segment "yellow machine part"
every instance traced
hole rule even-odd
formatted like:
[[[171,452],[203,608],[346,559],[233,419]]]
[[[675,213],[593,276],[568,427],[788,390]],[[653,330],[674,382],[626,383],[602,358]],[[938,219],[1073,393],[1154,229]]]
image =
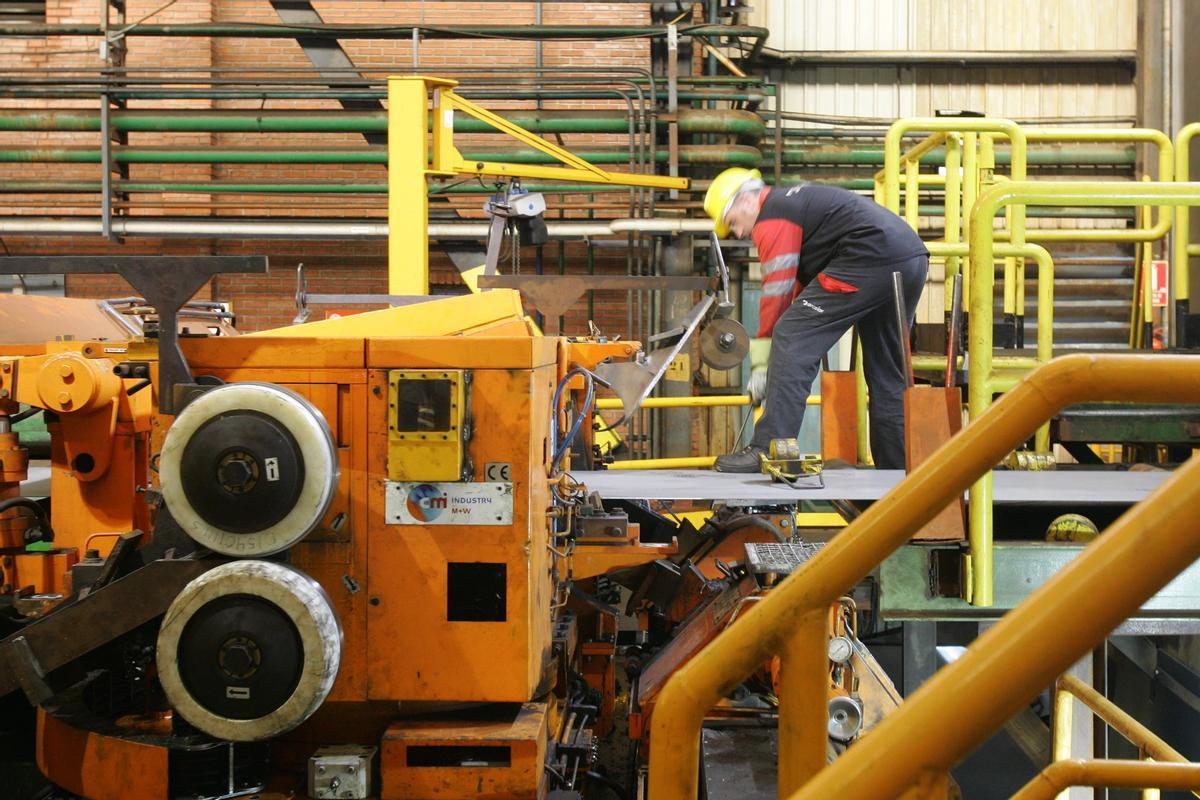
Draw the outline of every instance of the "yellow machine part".
[[[389,479],[397,481],[457,481],[463,478],[464,446],[464,426],[467,409],[466,387],[468,374],[463,370],[435,370],[431,371],[389,370],[388,375],[388,446],[387,463]]]
[[[415,336],[428,337],[470,334],[505,322],[522,323],[530,336],[518,290],[496,289],[486,292],[435,299],[424,302],[326,320],[322,320],[247,334],[256,337],[366,338],[382,336]]]

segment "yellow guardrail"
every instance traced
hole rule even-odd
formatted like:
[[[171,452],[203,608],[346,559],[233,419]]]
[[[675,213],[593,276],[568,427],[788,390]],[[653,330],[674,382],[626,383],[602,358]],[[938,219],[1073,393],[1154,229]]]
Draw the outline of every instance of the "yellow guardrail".
[[[826,768],[827,607],[908,540],[911,535],[1063,407],[1092,400],[1155,403],[1196,402],[1200,395],[1200,357],[1132,355],[1097,356],[1071,355],[1036,368],[821,550],[688,662],[664,686],[651,719],[649,796],[655,800],[695,800],[699,761],[699,729],[708,710],[773,655],[781,656],[778,796],[806,800],[869,800],[899,796],[925,775],[941,775],[1098,642],[1200,554],[1200,538],[1190,535],[1196,503],[1200,503],[1200,460],[1195,457],[1085,549],[1068,570],[1062,570],[979,639],[956,663],[944,668],[870,734]],[[1083,606],[1090,612],[1061,626],[1065,611]],[[1000,207],[994,196],[984,206]]]
[[[1104,128],[1080,129],[1061,127],[1028,129],[1012,145],[1010,176],[995,174],[995,137],[1004,135],[1011,140],[1011,131],[1019,127],[1010,120],[990,119],[939,118],[899,120],[889,130],[892,148],[885,139],[885,166],[875,174],[877,200],[904,218],[915,230],[918,222],[918,190],[926,185],[945,189],[945,243],[970,240],[970,222],[960,211],[972,208],[976,197],[989,183],[1024,179],[1028,166],[1028,148],[1036,144],[1076,142],[1106,142],[1143,144],[1155,147],[1158,155],[1158,181],[1171,182],[1177,175],[1186,180],[1187,160],[1186,143],[1200,128],[1180,131],[1182,150],[1162,131],[1144,128]],[[1171,215],[1163,209],[1154,224],[1142,227],[1082,229],[1077,228],[1029,229],[1024,226],[1024,209],[1014,206],[1008,216],[1009,229],[997,231],[996,241],[1033,242],[1093,241],[1116,242],[1147,242],[1161,240],[1172,228]],[[1006,256],[1004,268],[1005,274],[1003,307],[1006,315],[1011,315],[1019,331],[1025,314],[1024,257]],[[944,144],[946,148],[944,175],[919,174],[919,159],[934,147]],[[898,146],[904,134],[928,130],[940,131],[901,153]],[[946,262],[947,287],[960,270],[959,256],[949,256]],[[1186,270],[1175,269],[1177,296],[1187,297]],[[969,296],[969,270],[965,270],[964,296]],[[900,186],[903,173],[905,193],[901,206]]]
[[[1118,760],[1070,760],[1054,762],[1009,800],[1050,800],[1072,786],[1142,789],[1166,789],[1193,790],[1200,787],[1200,765],[1186,764],[1163,764]]]
[[[1073,701],[1078,700],[1109,727],[1121,734],[1126,740],[1137,747],[1142,758],[1160,762],[1188,764],[1200,770],[1200,765],[1192,762],[1094,688],[1068,673],[1061,676],[1056,683],[1052,719],[1053,743],[1053,762],[1060,762],[1071,758],[1071,741],[1070,736],[1073,713]],[[1192,791],[1193,795],[1200,797],[1200,792]],[[1066,800],[1065,794],[1060,800]]]
[[[1200,246],[1192,245],[1190,239],[1190,222],[1187,208],[1179,206],[1176,210],[1173,240],[1173,291],[1175,302],[1172,330],[1172,344],[1179,345],[1186,344],[1180,333],[1190,303],[1189,256],[1200,255]],[[1190,181],[1190,142],[1200,131],[1200,121],[1183,126],[1176,135],[1174,147],[1176,180]]]
[[[1179,206],[1200,205],[1200,183],[1078,182],[1020,182],[1012,181],[995,185],[979,197],[972,211],[971,259],[974,264],[993,265],[996,252],[989,221],[1003,208],[1010,205],[1067,206]],[[991,403],[995,388],[991,381],[992,373],[993,297],[994,269],[974,269],[969,306],[968,337],[968,414],[971,419],[979,417]],[[992,601],[992,569],[991,556],[992,534],[992,480],[989,472],[971,488],[969,508],[970,542],[972,557],[972,583],[971,602],[977,605],[990,605]]]

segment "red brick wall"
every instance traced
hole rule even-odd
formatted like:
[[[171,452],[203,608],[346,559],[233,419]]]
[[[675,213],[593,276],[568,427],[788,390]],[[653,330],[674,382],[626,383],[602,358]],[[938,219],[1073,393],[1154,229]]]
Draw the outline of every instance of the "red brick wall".
[[[311,293],[386,292],[386,244],[381,241],[254,241],[132,238],[123,244],[110,244],[98,236],[62,238],[7,236],[3,241],[11,253],[58,253],[266,254],[273,270],[268,276],[221,276],[206,289],[208,298],[233,302],[241,328],[252,330],[289,323],[294,313],[295,265],[305,263]],[[176,70],[197,67],[244,71],[294,69],[311,78],[310,63],[298,43],[288,39],[213,39],[128,37],[128,65]],[[155,193],[131,195],[136,215],[178,214],[271,217],[385,217],[384,196],[211,195]],[[478,23],[534,24],[534,3],[361,1],[317,0],[315,7],[329,23],[461,24]],[[385,166],[146,165],[129,168],[133,180],[192,181],[302,181],[385,182]],[[419,70],[426,74],[471,76],[470,69],[528,68],[536,64],[536,43],[526,41],[425,39],[419,45]],[[0,70],[78,68],[93,71],[102,66],[96,38],[0,39]],[[161,147],[366,147],[360,135],[182,134],[134,134],[130,145]],[[542,62],[549,67],[649,67],[649,41],[640,38],[600,42],[552,41],[542,44]],[[267,0],[180,0],[149,20],[156,23],[215,21],[279,22]],[[543,4],[544,24],[648,25],[648,3],[550,3]],[[413,69],[411,41],[345,40],[343,46],[358,68],[374,77]],[[337,109],[333,100],[188,100],[152,101],[131,101],[131,108],[198,108]],[[5,196],[11,214],[95,214],[99,199],[96,195]],[[5,175],[12,180],[100,181],[100,167],[93,164],[5,164]],[[0,146],[98,148],[99,133],[21,133],[0,133]],[[48,23],[97,23],[97,0],[48,0]],[[118,277],[78,276],[67,280],[69,295],[112,296],[130,292]],[[597,298],[595,317],[605,331],[625,332],[626,306],[624,294]],[[575,134],[557,138],[565,147],[626,146],[628,137]],[[433,282],[448,291],[459,283],[447,258],[431,247]],[[94,101],[40,99],[3,101],[7,107],[95,108]],[[625,252],[605,247],[596,251],[597,272],[625,273]],[[549,101],[546,108],[624,107],[622,100]],[[129,0],[127,21],[137,21],[162,5],[163,0]],[[577,242],[566,245],[566,270],[584,271],[586,249]],[[479,218],[483,195],[467,195],[452,200],[464,216]],[[585,218],[589,197],[563,198],[572,207],[546,216]],[[462,149],[476,145],[502,146],[500,136],[463,136]],[[568,331],[586,329],[586,305],[582,304],[568,318]],[[558,272],[558,244],[545,247],[546,271]],[[533,103],[495,100],[485,104],[500,111]],[[521,256],[526,269],[533,270],[534,251],[527,247]],[[628,195],[598,195],[606,203],[624,203]],[[598,216],[624,216],[622,209],[609,207]]]

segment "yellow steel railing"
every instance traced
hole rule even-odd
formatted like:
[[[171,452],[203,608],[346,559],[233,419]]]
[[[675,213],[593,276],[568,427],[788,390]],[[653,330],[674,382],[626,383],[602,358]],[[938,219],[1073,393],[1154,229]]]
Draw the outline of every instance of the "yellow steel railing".
[[[742,407],[751,405],[753,399],[748,395],[712,395],[708,396],[691,396],[646,398],[641,404],[641,408],[687,408]],[[711,468],[716,460],[716,456],[697,456],[649,459],[618,460],[609,464],[608,469],[629,470]],[[598,398],[595,404],[597,410],[612,410],[624,408],[620,398]],[[810,395],[806,401],[807,405],[821,405],[820,395]]]
[[[1076,182],[1013,182],[998,183],[979,197],[972,211],[971,259],[974,264],[991,265],[996,254],[990,222],[1001,209],[1009,205],[1070,206],[1177,206],[1200,205],[1200,183]],[[992,338],[994,269],[975,269],[971,287],[968,341],[969,362],[968,414],[971,419],[978,418],[991,403],[993,395],[1000,390],[993,379],[993,359]],[[990,472],[972,486],[968,511],[972,560],[972,583],[971,602],[977,605],[990,605],[992,601],[992,482]]]
[[[1098,129],[1040,128],[1023,131],[1024,142],[1013,142],[1009,177],[995,174],[995,136],[1010,136],[1016,124],[1006,120],[967,120],[955,118],[938,118],[936,128],[926,119],[898,120],[888,132],[895,132],[893,151],[889,151],[885,140],[885,166],[875,174],[877,200],[905,218],[916,229],[918,190],[923,185],[941,186],[945,193],[945,242],[950,244],[970,239],[971,222],[960,211],[972,208],[979,191],[991,182],[1023,179],[1028,167],[1028,147],[1038,143],[1081,142],[1123,142],[1153,145],[1158,151],[1158,181],[1169,182],[1177,175],[1186,180],[1186,151],[1183,156],[1183,173],[1178,170],[1179,150],[1167,135],[1158,130],[1141,128],[1102,128]],[[1007,214],[1010,230],[997,231],[996,240],[1019,242],[1103,241],[1110,242],[1145,242],[1161,240],[1171,228],[1171,214],[1161,210],[1155,223],[1144,227],[1085,229],[1072,228],[1028,229],[1024,226],[1024,209],[1014,206]],[[1019,322],[1025,315],[1024,257],[1005,256],[1004,311]],[[945,176],[918,174],[920,157],[941,144],[946,146]],[[915,130],[940,130],[903,153],[898,152],[900,137]],[[948,256],[945,273],[948,287],[959,270],[959,256]],[[1177,269],[1175,284],[1182,287],[1186,299],[1187,282]],[[1184,144],[1200,127],[1188,133],[1186,128],[1180,133]],[[903,170],[905,192],[902,207],[899,189]],[[969,271],[965,271],[964,296],[969,296]]]
[[[1193,790],[1200,788],[1200,765],[1188,764],[1164,764],[1117,760],[1066,760],[1053,763],[1009,800],[1051,800],[1070,787],[1079,786],[1139,789],[1146,788]]]
[[[1039,128],[1026,131],[1028,143],[1097,142],[1120,142],[1154,145],[1158,152],[1158,182],[1172,182],[1175,178],[1175,148],[1169,136],[1159,130],[1143,128],[1112,128],[1090,129],[1058,128]],[[1133,242],[1161,240],[1171,229],[1171,213],[1162,208],[1154,224],[1147,228],[1121,228],[1080,230],[1071,228],[1043,229],[1026,232],[1026,241],[1049,242],[1078,241]]]
[[[1154,761],[1190,765],[1200,769],[1200,764],[1194,764],[1147,728],[1095,689],[1068,673],[1060,676],[1055,687],[1052,727],[1053,733],[1053,761],[1058,762],[1070,759],[1071,751],[1070,733],[1073,713],[1073,700],[1078,700],[1109,727],[1115,730],[1133,745],[1137,746],[1142,757]],[[1193,795],[1200,797],[1200,792],[1192,791]]]
[[[697,788],[699,732],[706,711],[773,655],[781,657],[779,724],[779,796],[810,800],[864,800],[899,796],[923,775],[941,775],[1080,657],[1200,554],[1200,538],[1189,534],[1200,497],[1200,459],[1192,459],[1094,542],[1066,569],[1058,573],[862,740],[826,768],[826,608],[904,543],[937,513],[1063,407],[1090,400],[1159,403],[1196,402],[1200,395],[1200,357],[1132,355],[1097,356],[1071,355],[1035,369],[879,501],[686,664],[665,684],[651,720],[650,797],[654,800],[694,800]],[[1090,612],[1061,626],[1066,610],[1086,605]]]
[[[1188,311],[1190,294],[1189,257],[1193,255],[1200,255],[1200,246],[1190,244],[1190,221],[1187,207],[1178,207],[1176,211],[1173,241],[1173,292],[1175,300],[1174,324],[1172,326],[1172,344],[1179,345],[1186,344],[1178,336],[1183,314]],[[1174,148],[1176,181],[1190,181],[1190,142],[1200,131],[1200,121],[1183,126],[1176,135]]]

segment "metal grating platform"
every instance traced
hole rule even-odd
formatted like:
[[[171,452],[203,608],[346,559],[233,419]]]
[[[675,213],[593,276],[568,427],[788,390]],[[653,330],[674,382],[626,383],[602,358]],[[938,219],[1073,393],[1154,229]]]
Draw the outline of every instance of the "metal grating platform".
[[[755,574],[775,573],[780,574],[789,574],[809,560],[823,547],[822,543],[746,543],[745,547],[748,569]]]

